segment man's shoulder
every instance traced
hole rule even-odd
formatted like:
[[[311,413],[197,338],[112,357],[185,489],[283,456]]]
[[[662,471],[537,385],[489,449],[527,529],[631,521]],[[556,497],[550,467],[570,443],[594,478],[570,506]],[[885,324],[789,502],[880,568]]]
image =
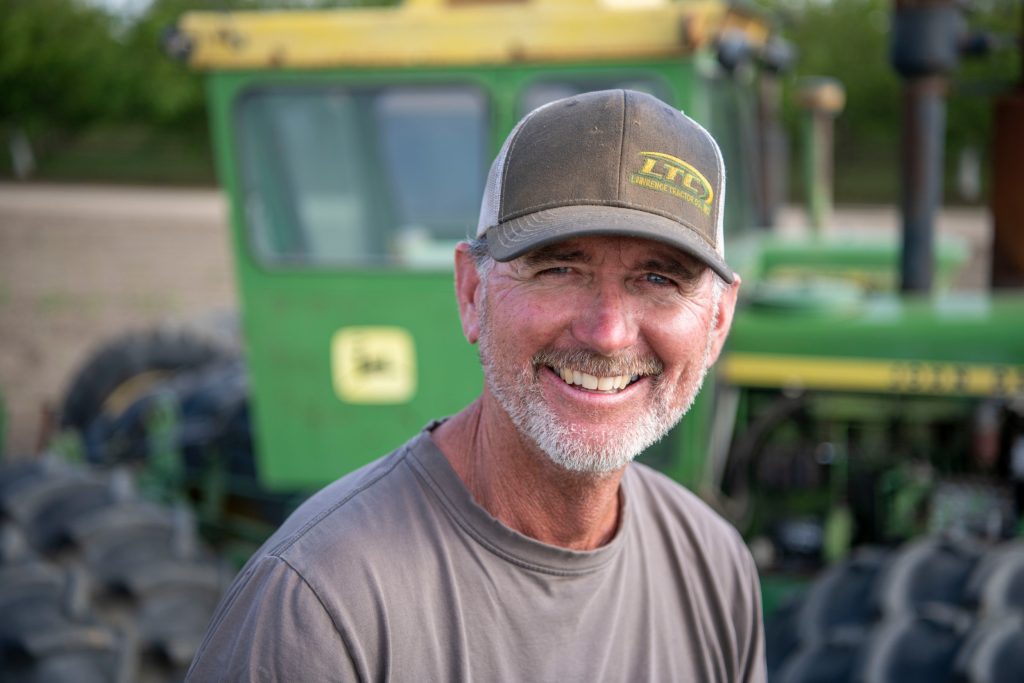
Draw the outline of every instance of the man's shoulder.
[[[424,447],[423,441],[430,438],[422,433],[394,451],[340,478],[317,492],[301,505],[262,547],[256,556],[279,557],[301,573],[314,572],[321,566],[335,566],[346,557],[373,555],[376,550],[386,550],[381,544],[391,544],[396,536],[430,505],[425,499],[430,495],[411,460],[415,458],[416,449]]]
[[[690,490],[664,474],[640,463],[632,463],[630,467],[630,491],[635,499],[640,522],[674,525],[705,548],[717,547],[723,550],[746,553],[746,547],[739,533],[734,526],[706,502]]]
[[[383,651],[383,644],[374,640],[387,631],[380,626],[387,614],[376,601],[385,594],[397,604],[413,604],[420,586],[420,568],[428,565],[436,549],[430,545],[450,523],[433,479],[446,462],[425,431],[395,451],[331,483],[303,503],[251,558],[235,580],[221,604],[200,654],[204,661],[198,675],[217,670],[216,680],[224,679],[221,667],[226,660],[243,667],[253,663],[273,670],[303,671],[303,675],[285,680],[325,680],[325,676],[302,661],[307,654],[311,665],[324,664],[336,667],[344,681],[355,677],[343,674],[347,666],[369,666],[366,653]],[[275,631],[283,624],[287,638]]]

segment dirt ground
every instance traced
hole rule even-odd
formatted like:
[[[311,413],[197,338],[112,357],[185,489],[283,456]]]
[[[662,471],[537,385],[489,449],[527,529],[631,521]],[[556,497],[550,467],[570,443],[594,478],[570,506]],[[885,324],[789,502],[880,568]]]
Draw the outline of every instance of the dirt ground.
[[[228,239],[226,204],[220,191],[0,183],[0,387],[8,417],[5,454],[27,454],[39,449],[40,439],[72,376],[98,344],[120,332],[195,319],[233,309],[236,300]],[[952,209],[941,214],[938,231],[965,240],[971,247],[972,265],[960,285],[979,289],[985,281],[988,252],[988,218],[982,209]],[[900,221],[896,210],[882,206],[839,209],[833,222],[838,233],[869,229],[895,233]],[[799,210],[783,211],[778,222],[798,232],[804,220]]]

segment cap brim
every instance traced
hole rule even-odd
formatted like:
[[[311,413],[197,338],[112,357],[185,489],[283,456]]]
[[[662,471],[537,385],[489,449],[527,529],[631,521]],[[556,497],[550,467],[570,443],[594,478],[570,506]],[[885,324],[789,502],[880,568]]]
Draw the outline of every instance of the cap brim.
[[[709,244],[694,230],[678,222],[650,212],[622,207],[581,205],[559,207],[535,212],[489,228],[486,233],[490,254],[498,261],[509,261],[535,249],[571,238],[598,235],[620,235],[652,240],[674,247],[706,264],[730,285],[735,279],[735,273]]]

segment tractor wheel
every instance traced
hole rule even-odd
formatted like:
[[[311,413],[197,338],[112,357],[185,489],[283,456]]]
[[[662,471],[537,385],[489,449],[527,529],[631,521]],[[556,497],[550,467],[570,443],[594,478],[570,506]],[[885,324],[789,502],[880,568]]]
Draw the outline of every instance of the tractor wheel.
[[[131,479],[124,470],[103,473],[44,458],[0,467],[0,614],[0,681],[136,681],[158,683],[182,680],[228,579],[228,571],[198,546],[192,517],[185,508],[171,509],[144,501],[135,494]]]
[[[110,340],[99,348],[75,374],[63,402],[60,419],[61,426],[85,433],[91,424],[102,415],[119,413],[148,388],[178,372],[197,369],[218,361],[237,356],[237,351],[224,337],[191,329],[158,329],[149,331],[128,333]]]
[[[837,681],[897,681],[904,683],[940,681],[969,681],[981,683],[1017,682],[1024,680],[1024,542],[1018,540],[994,544],[967,537],[935,536],[919,538],[889,551],[864,547],[849,559],[821,574],[798,601],[765,620],[769,681],[776,683],[831,683]]]

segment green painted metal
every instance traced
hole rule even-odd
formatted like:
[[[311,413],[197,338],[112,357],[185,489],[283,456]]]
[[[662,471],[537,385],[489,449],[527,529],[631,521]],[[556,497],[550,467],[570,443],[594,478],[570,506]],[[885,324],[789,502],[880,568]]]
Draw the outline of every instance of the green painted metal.
[[[767,306],[748,306],[736,316],[727,347],[728,352],[751,352],[797,357],[824,357],[904,360],[918,362],[970,363],[1021,367],[1024,363],[1024,338],[1021,331],[1024,318],[1024,300],[1018,296],[979,294],[946,295],[940,298],[905,298],[881,295],[827,310],[817,306],[806,310],[795,309],[783,316],[778,309]]]
[[[822,147],[826,144],[820,120],[813,111],[803,112],[800,124],[800,132],[803,175],[803,184],[806,200],[808,219],[811,230],[817,234],[822,232],[831,216],[832,208],[832,185],[819,175],[820,168],[817,162],[822,154]]]
[[[453,413],[471,400],[482,384],[473,349],[463,340],[453,298],[450,272],[421,274],[396,271],[373,273],[351,273],[328,280],[301,274],[276,276],[273,281],[264,274],[248,273],[247,291],[252,297],[246,308],[245,332],[254,387],[255,424],[261,473],[270,485],[297,486],[333,478],[398,446],[432,419]],[[360,405],[343,403],[335,394],[331,384],[330,339],[340,327],[368,325],[396,326],[410,331],[416,344],[417,394],[404,405]]]
[[[874,291],[894,291],[898,288],[900,248],[897,238],[871,237],[870,233],[876,226],[865,226],[864,234],[857,236],[854,230],[844,235],[815,235],[808,239],[768,237],[758,240],[755,250],[756,260],[746,266],[749,285],[757,281],[798,276],[802,278],[813,276],[834,278],[858,284],[866,289]],[[969,256],[968,250],[963,242],[955,239],[938,240],[936,252],[936,287],[941,290],[950,289],[956,276],[966,264]]]

